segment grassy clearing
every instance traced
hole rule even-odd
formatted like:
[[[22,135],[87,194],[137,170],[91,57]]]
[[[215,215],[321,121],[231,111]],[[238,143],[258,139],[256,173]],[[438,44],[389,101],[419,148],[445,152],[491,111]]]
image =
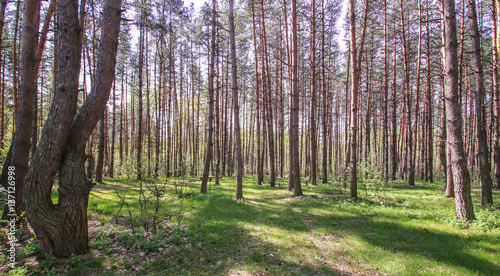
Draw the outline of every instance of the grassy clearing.
[[[498,203],[490,208],[479,207],[480,200],[477,188],[473,192],[477,222],[464,223],[454,219],[454,201],[440,193],[440,184],[417,183],[417,188],[409,188],[402,180],[385,184],[377,182],[360,183],[360,202],[352,202],[347,199],[347,192],[340,189],[337,184],[304,187],[304,197],[293,198],[286,188],[286,180],[280,180],[277,188],[256,185],[255,177],[244,177],[244,201],[234,201],[235,179],[223,178],[219,187],[211,183],[207,196],[198,194],[200,182],[196,177],[168,181],[168,191],[163,197],[159,218],[171,217],[168,221],[159,221],[156,233],[151,229],[152,207],[142,213],[148,218],[149,228],[144,229],[138,197],[139,184],[135,181],[120,179],[106,181],[92,191],[89,208],[92,253],[63,260],[51,259],[39,262],[34,259],[37,245],[35,241],[24,242],[24,262],[33,262],[26,271],[44,274],[81,275],[281,275],[500,275],[500,209]],[[494,202],[500,202],[500,195],[497,190],[494,194]],[[123,206],[117,217],[121,204],[121,196],[129,206]],[[165,183],[144,182],[151,187]],[[148,201],[150,208],[154,201]]]

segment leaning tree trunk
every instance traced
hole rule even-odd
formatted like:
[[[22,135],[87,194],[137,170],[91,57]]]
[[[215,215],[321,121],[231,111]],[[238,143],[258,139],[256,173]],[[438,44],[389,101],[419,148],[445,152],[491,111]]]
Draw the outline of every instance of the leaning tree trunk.
[[[455,0],[443,0],[444,12],[444,30],[446,45],[445,43],[446,60],[444,69],[445,79],[444,83],[445,91],[448,145],[450,146],[453,175],[455,190],[456,213],[457,219],[470,220],[475,219],[470,192],[470,177],[466,162],[462,132],[462,124],[461,109],[458,102],[458,66],[456,24]]]
[[[85,146],[96,124],[103,114],[109,96],[114,75],[121,11],[121,0],[107,0],[104,5],[103,19],[104,19],[95,80],[90,94],[76,117],[80,63],[81,44],[78,17],[78,1],[59,0],[57,4],[59,29],[59,37],[57,66],[58,72],[52,108],[43,129],[39,144],[32,159],[29,172],[26,179],[24,199],[27,217],[41,244],[41,254],[61,257],[89,252],[88,240],[87,211],[89,194],[94,184],[87,179],[85,172]],[[59,170],[59,196],[58,203],[54,204],[51,199],[51,191],[54,179]]]

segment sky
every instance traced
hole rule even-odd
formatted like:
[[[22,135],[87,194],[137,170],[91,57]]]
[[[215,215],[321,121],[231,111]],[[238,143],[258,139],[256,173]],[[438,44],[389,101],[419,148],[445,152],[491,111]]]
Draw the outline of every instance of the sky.
[[[201,7],[205,2],[207,0],[185,0],[185,4],[186,6],[190,6],[190,3],[194,3],[194,6],[195,10],[199,11]]]

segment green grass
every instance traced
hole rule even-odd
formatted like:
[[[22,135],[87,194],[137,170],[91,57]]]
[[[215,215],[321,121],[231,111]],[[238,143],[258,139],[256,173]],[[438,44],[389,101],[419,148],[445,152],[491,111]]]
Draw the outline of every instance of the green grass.
[[[347,191],[340,189],[338,183],[316,186],[303,186],[304,196],[295,198],[286,189],[286,181],[281,179],[277,188],[256,185],[256,177],[244,177],[244,201],[234,200],[235,179],[222,178],[220,187],[211,182],[208,195],[198,195],[200,182],[198,178],[187,178],[169,182],[169,192],[160,214],[164,216],[178,213],[179,209],[185,210],[180,229],[176,215],[162,226],[157,235],[146,232],[131,233],[127,217],[140,217],[137,180],[108,180],[93,189],[89,205],[89,218],[96,226],[91,228],[91,252],[80,259],[74,258],[57,268],[61,275],[76,275],[83,273],[94,275],[278,275],[333,275],[350,274],[373,275],[377,274],[400,275],[500,275],[500,193],[494,191],[496,205],[488,208],[481,207],[478,189],[472,189],[477,221],[466,223],[454,219],[454,201],[440,192],[440,183],[432,184],[417,181],[417,187],[410,188],[403,181],[359,183],[359,202],[348,201]],[[121,204],[114,188],[121,194],[127,190],[128,210],[124,207],[116,225],[114,216]],[[186,196],[175,196],[175,182],[178,193]]]

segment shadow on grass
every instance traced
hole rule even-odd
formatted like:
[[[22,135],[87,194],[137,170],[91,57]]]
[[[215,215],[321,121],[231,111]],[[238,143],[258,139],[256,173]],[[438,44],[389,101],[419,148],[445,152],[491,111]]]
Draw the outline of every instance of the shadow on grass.
[[[460,271],[465,271],[472,274],[500,275],[500,267],[493,263],[475,255],[472,247],[478,248],[477,241],[488,242],[486,236],[470,236],[439,232],[416,226],[409,226],[397,222],[398,218],[378,214],[326,215],[311,214],[308,210],[315,208],[332,210],[332,203],[313,200],[292,199],[279,207],[268,199],[280,200],[280,198],[266,195],[266,199],[257,199],[247,198],[247,202],[237,202],[228,196],[214,195],[203,198],[203,203],[190,222],[199,227],[203,241],[203,249],[198,253],[199,258],[214,258],[211,262],[198,264],[213,272],[219,273],[223,271],[210,269],[208,264],[222,260],[221,268],[246,266],[250,268],[250,272],[258,274],[260,270],[274,274],[286,274],[297,273],[303,275],[346,275],[350,272],[317,262],[301,262],[299,256],[294,260],[282,257],[281,253],[289,249],[282,245],[277,245],[251,232],[257,227],[248,227],[261,224],[271,229],[279,229],[293,233],[307,233],[314,229],[324,228],[322,232],[336,233],[337,235],[357,237],[390,255],[403,253],[402,258],[410,258],[417,255],[429,260],[452,266]],[[271,192],[273,188],[258,186],[251,188]],[[500,239],[499,234],[494,234],[490,242],[493,244]],[[486,246],[479,249],[487,251],[491,249]],[[251,196],[253,192],[247,191],[246,196]]]

